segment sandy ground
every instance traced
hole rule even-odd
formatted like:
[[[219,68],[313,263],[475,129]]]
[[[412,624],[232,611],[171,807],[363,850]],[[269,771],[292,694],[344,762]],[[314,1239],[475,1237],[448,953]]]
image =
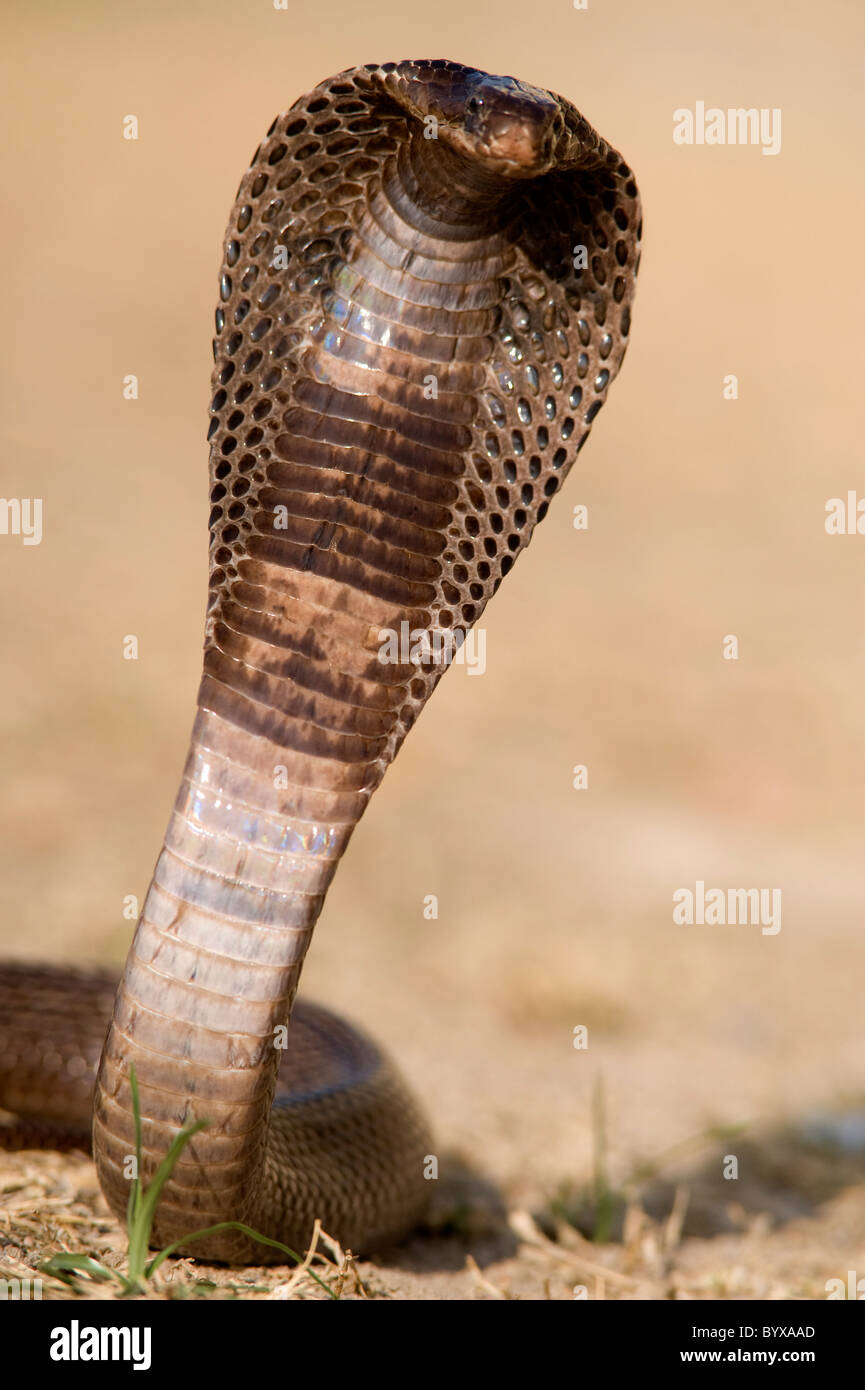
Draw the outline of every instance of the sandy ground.
[[[862,292],[853,254],[864,238],[858,60],[865,22],[852,0],[792,10],[779,0],[695,14],[691,5],[465,4],[441,0],[430,16],[393,2],[278,13],[263,3],[13,6],[3,76],[10,211],[4,220],[3,495],[44,497],[43,544],[0,535],[3,766],[2,955],[121,963],[130,933],[121,902],[146,888],[182,764],[198,676],[206,558],[206,414],[210,331],[222,232],[239,176],[274,114],[325,75],[362,61],[438,53],[568,94],[636,169],[646,209],[645,249],[628,361],[566,491],[486,615],[487,673],[450,671],[379,792],[336,878],[304,975],[305,991],[366,1025],[396,1054],[433,1115],[444,1160],[433,1233],[341,1277],[343,1294],[417,1299],[588,1297],[824,1297],[826,1279],[865,1272],[865,1085],[863,1081],[863,537],[826,535],[825,502],[863,484],[859,428]],[[121,1250],[84,1158],[0,1154],[0,1232],[8,1270],[52,1247]],[[696,103],[782,109],[783,148],[675,146],[672,112]],[[782,929],[674,924],[672,894],[697,884],[782,890]],[[611,1225],[598,1231],[597,1190],[610,1191]],[[139,636],[140,660],[121,660],[122,637]],[[120,138],[126,114],[140,117],[139,142]],[[123,401],[121,381],[139,375],[140,400]],[[575,503],[589,506],[589,531],[571,527]],[[574,765],[589,767],[588,789],[571,788]],[[424,895],[439,895],[438,920],[423,918]],[[722,396],[727,373],[739,377],[738,400]],[[727,635],[738,637],[739,660],[722,657]],[[588,1048],[572,1047],[575,1026],[588,1027]]]

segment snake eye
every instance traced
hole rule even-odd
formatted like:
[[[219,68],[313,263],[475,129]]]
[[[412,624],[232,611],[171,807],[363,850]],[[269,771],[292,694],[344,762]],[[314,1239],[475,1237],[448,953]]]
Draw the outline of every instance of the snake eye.
[[[466,109],[467,114],[474,116],[479,114],[484,104],[482,98],[473,97],[467,102]]]

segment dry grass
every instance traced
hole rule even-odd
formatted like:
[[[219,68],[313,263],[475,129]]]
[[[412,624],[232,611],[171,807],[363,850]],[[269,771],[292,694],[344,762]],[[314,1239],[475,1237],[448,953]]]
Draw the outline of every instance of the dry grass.
[[[487,1185],[456,1159],[450,1158],[426,1228],[405,1246],[361,1262],[318,1229],[301,1266],[228,1269],[183,1258],[165,1263],[138,1297],[167,1300],[188,1298],[284,1300],[357,1299],[734,1299],[804,1300],[825,1298],[827,1278],[846,1277],[851,1249],[865,1249],[865,1184],[861,1180],[862,1158],[800,1134],[785,1133],[737,1143],[745,1178],[735,1184],[718,1182],[719,1161],[728,1146],[708,1136],[689,1147],[704,1151],[700,1162],[649,1163],[608,1194],[615,1217],[610,1239],[591,1238],[599,1214],[597,1173],[571,1190],[561,1190],[540,1210],[497,1206]],[[0,1278],[41,1279],[43,1299],[119,1298],[115,1288],[81,1277],[67,1283],[40,1272],[44,1262],[61,1251],[86,1253],[114,1270],[125,1269],[126,1233],[105,1208],[91,1161],[83,1155],[30,1152],[0,1155]]]

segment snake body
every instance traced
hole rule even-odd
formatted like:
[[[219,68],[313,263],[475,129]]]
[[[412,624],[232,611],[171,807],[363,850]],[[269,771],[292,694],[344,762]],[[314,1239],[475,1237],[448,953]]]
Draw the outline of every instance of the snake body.
[[[125,1212],[135,1139],[129,1077],[134,1064],[140,1092],[145,1183],[183,1125],[209,1120],[184,1151],[159,1203],[152,1239],[161,1246],[214,1223],[237,1220],[302,1250],[315,1220],[357,1252],[405,1235],[425,1207],[429,1127],[394,1067],[365,1036],[311,1004],[292,1007],[305,954],[331,878],[358,820],[445,668],[431,654],[382,660],[383,636],[399,632],[464,633],[478,618],[563,483],[625,355],[639,251],[640,208],[632,171],[564,97],[439,59],[356,67],[319,84],[274,121],[241,182],[227,229],[217,312],[210,433],[210,589],[198,707],[179,792],[117,993],[109,977],[21,965],[0,969],[0,1104],[36,1129],[86,1133],[98,1060],[91,1140],[102,1188],[115,1213]],[[269,1254],[242,1234],[227,1231],[188,1247],[199,1259],[260,1263]]]

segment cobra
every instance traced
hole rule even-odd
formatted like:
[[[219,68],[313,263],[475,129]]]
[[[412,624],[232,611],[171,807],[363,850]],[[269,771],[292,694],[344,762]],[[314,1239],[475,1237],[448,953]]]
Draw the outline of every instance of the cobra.
[[[179,791],[121,980],[47,966],[5,965],[0,972],[0,1101],[34,1136],[88,1133],[105,1197],[118,1215],[128,1204],[127,1156],[135,1150],[129,1068],[140,1084],[145,1182],[182,1126],[208,1119],[178,1161],[158,1208],[152,1239],[162,1246],[210,1224],[237,1220],[302,1250],[315,1221],[357,1252],[403,1237],[422,1214],[427,1194],[423,1163],[433,1146],[426,1120],[394,1066],[366,1036],[313,1004],[293,1004],[305,955],[332,876],[360,817],[442,674],[441,661],[381,660],[383,636],[408,628],[438,634],[471,629],[558,493],[620,368],[628,339],[641,232],[638,192],[630,168],[564,97],[444,60],[359,66],[320,83],[274,121],[241,182],[227,228],[216,319],[210,429],[210,587],[197,711]],[[198,1259],[261,1263],[269,1252],[233,1230],[189,1247]]]

